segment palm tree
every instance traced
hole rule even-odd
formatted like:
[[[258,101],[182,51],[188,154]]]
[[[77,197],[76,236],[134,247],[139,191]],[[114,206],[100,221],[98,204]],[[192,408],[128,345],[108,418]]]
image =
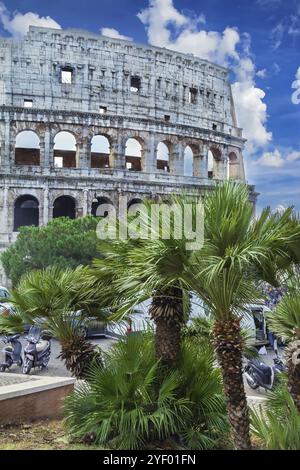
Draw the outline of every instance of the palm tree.
[[[279,337],[284,341],[288,343],[285,353],[288,369],[288,387],[295,404],[300,413],[300,299],[299,278],[296,278],[293,283],[288,293],[283,298],[275,310],[268,315],[267,319],[269,328]]]
[[[214,320],[213,332],[214,344],[219,364],[222,370],[223,380],[229,418],[232,429],[233,440],[237,449],[247,449],[251,448],[248,410],[242,375],[242,358],[244,345],[240,322],[247,305],[256,301],[261,295],[256,286],[258,280],[267,280],[276,285],[278,271],[287,267],[296,259],[300,235],[300,228],[298,222],[292,219],[292,209],[287,210],[283,215],[271,213],[270,209],[266,209],[256,221],[253,215],[253,207],[249,200],[248,187],[229,181],[218,186],[204,198],[205,225],[204,230],[204,245],[200,250],[188,251],[184,237],[179,241],[172,238],[162,239],[161,234],[153,239],[113,243],[106,251],[104,260],[97,261],[96,266],[97,275],[108,279],[113,289],[118,293],[116,307],[121,304],[120,314],[128,313],[129,309],[143,300],[152,298],[150,312],[156,324],[156,353],[163,363],[173,367],[180,350],[180,331],[185,319],[181,298],[192,292],[205,301]]]
[[[92,362],[101,360],[101,353],[86,338],[85,329],[88,316],[103,319],[103,314],[101,296],[101,290],[99,290],[99,283],[91,274],[87,267],[79,267],[74,270],[68,269],[64,271],[54,266],[43,271],[34,271],[24,276],[19,285],[12,293],[10,301],[16,308],[16,313],[6,317],[0,317],[0,330],[8,332],[23,332],[25,325],[37,325],[59,340],[61,345],[61,358],[72,375],[77,378],[83,378]]]
[[[288,266],[296,256],[294,248],[299,242],[300,226],[291,216],[291,209],[282,215],[272,214],[267,208],[256,221],[253,216],[253,209],[249,200],[248,187],[231,182],[227,182],[218,187],[204,199],[205,217],[205,239],[203,248],[192,256],[186,274],[186,282],[195,293],[204,300],[214,320],[213,339],[218,361],[222,371],[225,397],[226,397],[229,420],[231,424],[233,440],[237,449],[250,449],[249,415],[242,374],[243,369],[242,362],[244,343],[241,331],[241,319],[248,305],[258,300],[260,296],[257,286],[257,281],[267,279],[275,284],[277,280],[277,274],[280,268]]]
[[[181,331],[187,319],[187,314],[190,304],[187,286],[183,278],[183,274],[192,252],[186,249],[187,241],[183,233],[182,239],[176,239],[173,228],[177,214],[182,212],[185,203],[189,203],[193,212],[197,211],[197,199],[184,197],[172,197],[174,212],[170,219],[171,225],[170,238],[166,239],[162,237],[162,219],[157,227],[153,226],[151,216],[152,201],[145,202],[146,212],[140,215],[140,223],[144,231],[153,235],[150,239],[143,239],[122,241],[118,240],[100,244],[99,248],[103,257],[94,261],[94,274],[100,281],[102,285],[106,285],[109,298],[111,289],[115,293],[114,305],[119,314],[114,318],[120,318],[131,312],[132,308],[147,300],[152,299],[149,313],[155,324],[155,345],[157,358],[161,361],[161,364],[171,367],[175,366],[180,351]]]

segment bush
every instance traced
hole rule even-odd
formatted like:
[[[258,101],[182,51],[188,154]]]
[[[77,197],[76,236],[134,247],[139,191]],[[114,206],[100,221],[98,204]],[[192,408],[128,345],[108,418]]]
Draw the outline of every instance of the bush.
[[[260,408],[260,411],[252,411],[251,415],[252,431],[265,450],[300,450],[300,415],[289,392],[285,383],[283,381],[275,390],[270,393],[265,409]]]
[[[178,368],[168,373],[161,368],[155,357],[154,345],[152,333],[130,335],[125,339],[114,345],[104,358],[104,368],[93,366],[88,377],[88,383],[82,385],[67,399],[65,408],[67,429],[73,438],[81,440],[87,438],[98,444],[112,448],[127,449],[139,449],[150,445],[154,446],[167,439],[171,439],[176,447],[183,447],[193,449],[209,449],[218,446],[218,440],[228,435],[228,427],[219,371],[213,368],[213,356],[209,347],[203,347],[199,350],[195,343],[184,341]]]
[[[58,218],[51,221],[48,225],[39,227],[22,227],[16,242],[12,245],[2,254],[1,259],[6,274],[12,281],[15,287],[23,275],[32,270],[40,270],[51,266],[55,266],[64,269],[70,268],[73,269],[80,265],[90,265],[92,261],[97,255],[97,246],[98,240],[96,234],[96,227],[98,220],[90,216],[73,220],[66,218]]]

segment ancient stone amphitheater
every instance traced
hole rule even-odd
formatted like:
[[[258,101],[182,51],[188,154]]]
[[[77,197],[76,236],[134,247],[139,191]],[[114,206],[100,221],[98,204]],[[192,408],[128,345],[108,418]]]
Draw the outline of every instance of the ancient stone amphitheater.
[[[128,204],[148,198],[161,198],[171,193],[202,191],[215,185],[216,181],[229,178],[245,181],[242,152],[245,142],[237,125],[228,74],[228,70],[191,55],[96,35],[80,30],[57,30],[32,26],[27,36],[20,40],[0,38],[0,251],[14,241],[21,226],[45,224],[54,217],[67,216],[74,218],[96,213],[97,206],[105,201],[117,207],[120,194],[128,196]],[[255,189],[250,187],[250,196],[255,203]],[[2,273],[1,283],[6,282]]]

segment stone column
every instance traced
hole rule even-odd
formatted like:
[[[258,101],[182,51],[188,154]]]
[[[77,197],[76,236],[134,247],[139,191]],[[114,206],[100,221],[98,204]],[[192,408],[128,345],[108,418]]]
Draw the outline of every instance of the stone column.
[[[147,149],[144,150],[145,154],[143,156],[143,160],[144,166],[143,170],[147,173],[155,173],[157,168],[156,157],[156,156],[155,136],[151,133],[149,140]]]
[[[117,138],[111,143],[111,150],[109,158],[110,168],[115,169],[124,169],[125,167],[125,146],[123,142],[122,136],[120,133]]]
[[[1,233],[6,234],[9,232],[8,223],[8,187],[5,183],[4,185],[3,196],[3,203],[1,219],[0,232]]]
[[[88,190],[86,189],[84,190],[83,191],[83,195],[82,202],[83,200],[82,209],[82,213],[83,217],[87,216],[89,212],[88,211]]]
[[[173,146],[172,147],[170,154],[170,163],[169,161],[170,169],[170,174],[174,175],[183,176],[184,174],[184,159],[183,146],[181,142],[179,142]]]
[[[2,156],[1,157],[1,165],[5,166],[9,168],[10,168],[11,164],[12,155],[11,154],[11,147],[13,147],[11,141],[11,130],[9,117],[5,119],[4,128],[4,134],[3,147],[1,147]]]
[[[49,128],[45,128],[45,133],[43,141],[43,159],[41,154],[41,165],[43,165],[45,167],[50,167],[51,165],[51,137]]]
[[[43,206],[43,225],[47,225],[47,224],[49,220],[49,189],[47,188],[44,189]]]

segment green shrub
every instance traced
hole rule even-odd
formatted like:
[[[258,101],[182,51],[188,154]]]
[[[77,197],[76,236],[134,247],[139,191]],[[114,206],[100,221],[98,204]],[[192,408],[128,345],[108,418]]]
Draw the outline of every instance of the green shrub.
[[[265,409],[261,407],[259,411],[251,411],[252,432],[266,450],[300,450],[300,415],[287,388],[285,383],[281,383],[274,391],[270,392],[268,400]]]
[[[171,438],[176,446],[197,449],[215,448],[218,444],[218,440],[229,434],[219,372],[213,368],[213,356],[209,347],[197,348],[194,342],[184,342],[178,368],[169,373],[161,368],[155,357],[153,334],[147,333],[146,335],[134,334],[116,344],[105,356],[103,369],[93,365],[87,384],[82,385],[67,399],[65,408],[67,429],[73,438],[81,440],[88,437],[97,443],[111,448],[130,449],[139,449]]]

